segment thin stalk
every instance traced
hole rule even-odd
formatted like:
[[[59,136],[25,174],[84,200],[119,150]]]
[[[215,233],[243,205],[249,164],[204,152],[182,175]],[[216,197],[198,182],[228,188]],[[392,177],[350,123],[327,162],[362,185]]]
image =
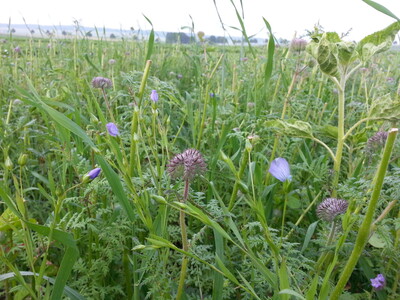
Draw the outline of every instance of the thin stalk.
[[[340,170],[343,150],[345,129],[344,130],[345,107],[345,91],[346,79],[345,81],[346,76],[343,74],[339,83],[334,77],[333,79],[338,86],[338,127],[337,146],[333,169],[334,173],[333,186],[332,197],[335,198],[337,194],[337,188],[339,180]]]
[[[237,174],[236,179],[231,196],[228,207],[228,211],[231,211],[235,203],[235,201],[237,198],[237,194],[239,189],[241,177],[242,177],[247,166],[248,165],[250,150],[247,149],[247,146],[246,149],[244,153],[243,154],[240,164],[240,168]]]
[[[372,222],[382,187],[391,154],[396,136],[398,132],[398,128],[392,128],[389,132],[386,144],[380,165],[374,179],[374,187],[365,217],[360,227],[352,253],[343,270],[338,282],[331,295],[331,300],[337,300],[341,294],[357,263],[367,242],[370,235]]]
[[[184,287],[184,283],[187,271],[188,258],[185,254],[182,259],[181,271],[180,276],[178,289],[176,299],[180,300],[183,294]],[[181,229],[182,245],[182,249],[184,252],[188,252],[189,246],[188,242],[186,225],[185,220],[185,213],[182,208],[181,210],[180,208],[180,216],[179,220]],[[184,195],[182,200],[181,198],[181,203],[185,203],[188,199],[189,187],[190,184],[188,179],[186,179],[185,182]]]

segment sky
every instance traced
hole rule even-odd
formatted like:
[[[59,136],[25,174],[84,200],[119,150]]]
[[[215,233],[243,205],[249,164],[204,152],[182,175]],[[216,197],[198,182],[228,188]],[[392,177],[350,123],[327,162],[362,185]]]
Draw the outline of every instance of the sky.
[[[182,27],[191,26],[193,20],[195,32],[202,31],[207,35],[224,35],[224,31],[218,16],[214,3],[216,3],[226,30],[233,36],[241,36],[240,32],[231,27],[239,28],[240,24],[236,16],[231,0],[99,0],[70,0],[66,1],[54,0],[27,0],[9,1],[3,0],[1,6],[0,23],[8,23],[11,18],[11,24],[24,24],[24,19],[27,24],[54,25],[73,25],[76,19],[82,26],[89,27],[127,29],[131,28],[144,30],[152,28],[143,15],[150,19],[156,31],[185,31]],[[359,40],[365,36],[388,26],[395,20],[375,10],[360,0],[242,0],[244,11],[244,22],[248,36],[255,35],[260,38],[268,38],[268,32],[264,23],[263,17],[269,22],[276,37],[291,40],[294,36],[301,37],[318,23],[327,31],[335,31],[341,34],[351,29],[348,40]],[[375,0],[386,7],[393,13],[400,17],[400,0]],[[240,0],[233,0],[240,13]]]

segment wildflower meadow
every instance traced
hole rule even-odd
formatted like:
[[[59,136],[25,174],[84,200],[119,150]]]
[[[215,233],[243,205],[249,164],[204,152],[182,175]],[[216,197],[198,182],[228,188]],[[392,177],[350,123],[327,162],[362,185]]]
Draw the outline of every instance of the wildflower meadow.
[[[305,37],[296,37],[288,44],[279,43],[268,21],[264,19],[269,35],[267,44],[251,45],[242,18],[238,15],[242,44],[213,44],[206,40],[205,32],[191,32],[190,44],[158,42],[153,29],[146,39],[110,39],[98,32],[93,38],[82,34],[66,37],[19,37],[13,34],[1,36],[0,51],[0,299],[94,299],[213,299],[303,299],[311,300],[400,299],[400,150],[397,136],[400,117],[400,53],[391,46],[400,29],[400,20],[386,8],[372,1],[363,1],[393,20],[392,24],[356,42],[317,26]]]

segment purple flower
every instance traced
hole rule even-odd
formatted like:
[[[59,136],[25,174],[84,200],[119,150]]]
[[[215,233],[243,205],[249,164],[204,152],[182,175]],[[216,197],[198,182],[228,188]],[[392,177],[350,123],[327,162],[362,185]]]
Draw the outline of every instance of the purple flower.
[[[297,39],[293,39],[290,46],[291,46],[292,49],[299,52],[305,50],[307,45],[307,41],[303,39],[301,39],[295,38]]]
[[[151,94],[150,95],[151,100],[154,102],[158,102],[159,98],[159,96],[156,90],[152,90]]]
[[[167,171],[172,178],[182,177],[185,180],[191,181],[196,175],[201,175],[207,170],[207,166],[202,155],[198,150],[194,149],[186,149],[183,153],[179,154],[172,158],[167,166]]]
[[[209,94],[211,98],[214,98],[215,96],[215,94],[211,92],[210,94]]]
[[[375,277],[377,278],[370,279],[372,287],[376,290],[378,291],[383,289],[385,286],[386,282],[384,276],[381,274],[379,274]]]
[[[111,59],[107,62],[111,65],[113,65],[117,62],[116,61],[115,59]]]
[[[21,48],[18,46],[17,45],[14,49],[14,52],[17,53],[21,53]]]
[[[182,74],[178,74],[177,77],[178,79],[182,79],[183,77],[183,75]]]
[[[110,123],[106,124],[106,126],[107,130],[110,135],[115,137],[119,135],[119,132],[117,126],[113,123]]]
[[[111,88],[112,86],[112,82],[109,78],[101,77],[94,77],[91,82],[93,87],[96,88],[100,88],[102,89],[107,88]]]
[[[288,163],[286,159],[284,158],[276,158],[276,159],[272,161],[270,166],[269,171],[274,177],[284,183],[287,180],[291,181],[292,177],[290,173],[290,168]]]
[[[94,179],[100,174],[101,170],[101,168],[96,168],[94,169],[89,172],[88,172],[87,176],[91,179],[93,180]]]
[[[318,217],[323,220],[330,222],[332,222],[335,218],[337,216],[345,213],[348,207],[348,203],[346,200],[333,198],[328,198],[321,202],[318,206],[316,212]]]

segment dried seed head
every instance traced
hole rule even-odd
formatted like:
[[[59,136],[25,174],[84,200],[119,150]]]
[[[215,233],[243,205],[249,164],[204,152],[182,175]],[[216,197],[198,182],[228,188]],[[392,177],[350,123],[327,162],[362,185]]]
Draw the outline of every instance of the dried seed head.
[[[383,147],[386,141],[388,134],[388,132],[384,131],[378,131],[375,135],[368,139],[367,144],[367,150],[371,151],[371,150]]]
[[[330,222],[332,222],[335,218],[337,216],[345,213],[348,207],[348,203],[346,200],[333,198],[327,198],[321,203],[319,205],[316,211],[318,217],[323,220]]]
[[[91,82],[93,87],[96,88],[102,88],[100,89],[107,88],[111,88],[112,86],[112,82],[109,78],[101,77],[94,77]]]
[[[167,166],[167,171],[171,177],[175,178],[182,177],[183,180],[187,180],[191,181],[196,175],[201,175],[206,171],[207,167],[206,163],[205,163],[204,159],[199,151],[195,149],[186,149],[183,153],[179,154],[172,158]]]

